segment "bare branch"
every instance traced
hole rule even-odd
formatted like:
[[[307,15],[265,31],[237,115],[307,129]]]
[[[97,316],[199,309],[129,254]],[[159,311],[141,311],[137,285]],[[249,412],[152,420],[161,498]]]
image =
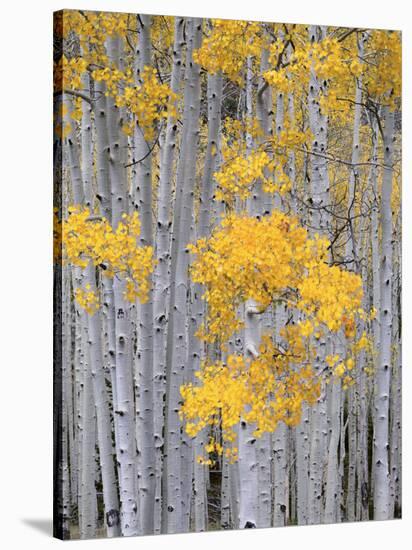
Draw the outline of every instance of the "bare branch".
[[[92,105],[92,104],[94,100],[88,96],[82,93],[75,90],[64,89],[59,91],[54,92],[54,97],[56,97],[63,94],[71,95],[75,97],[78,97]]]

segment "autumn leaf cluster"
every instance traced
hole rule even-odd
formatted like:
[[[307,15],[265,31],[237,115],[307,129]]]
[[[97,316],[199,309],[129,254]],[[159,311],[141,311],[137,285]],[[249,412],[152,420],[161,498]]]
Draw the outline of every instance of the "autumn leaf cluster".
[[[186,429],[193,436],[209,424],[221,423],[223,440],[230,443],[235,438],[233,428],[241,419],[256,426],[256,436],[273,431],[280,420],[292,426],[299,422],[303,400],[312,404],[319,395],[320,377],[315,368],[316,350],[314,343],[326,334],[344,332],[347,339],[354,339],[355,317],[361,313],[362,281],[358,275],[327,263],[329,241],[316,235],[312,239],[295,218],[274,209],[271,215],[259,219],[242,214],[229,214],[209,239],[200,239],[190,250],[196,255],[191,272],[193,281],[204,285],[207,316],[199,336],[210,343],[217,342],[224,353],[231,337],[245,326],[244,316],[250,314],[247,304],[255,304],[252,314],[262,315],[281,303],[295,313],[296,322],[280,329],[280,340],[269,334],[263,337],[258,351],[250,357],[229,354],[226,359],[213,364],[205,363],[197,375],[198,383],[185,385],[181,389],[184,402],[180,413],[188,422]],[[340,378],[352,369],[353,360],[341,358],[338,354],[331,364],[330,374]]]
[[[126,282],[125,298],[131,302],[138,299],[142,302],[147,301],[150,288],[150,278],[154,264],[152,246],[138,246],[138,240],[140,233],[140,221],[136,212],[130,215],[123,214],[122,220],[114,231],[107,219],[99,216],[93,216],[88,208],[70,207],[68,219],[63,222],[63,240],[65,259],[75,266],[86,269],[90,262],[97,267],[101,267],[103,276],[112,278],[119,277]],[[76,297],[81,306],[91,314],[98,308],[98,303],[93,294],[93,290],[86,288],[76,290]]]

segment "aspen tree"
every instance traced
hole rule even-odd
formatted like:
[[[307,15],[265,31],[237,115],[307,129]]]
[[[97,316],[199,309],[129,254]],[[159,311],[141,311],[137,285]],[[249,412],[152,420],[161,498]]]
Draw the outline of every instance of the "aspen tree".
[[[83,373],[82,412],[82,445],[81,478],[80,482],[81,486],[80,535],[81,538],[90,538],[95,537],[97,525],[96,516],[97,510],[95,480],[95,470],[96,422],[96,418],[94,404],[91,372],[88,360],[86,359],[85,369]],[[87,335],[84,335],[84,348],[87,348],[86,339]]]
[[[60,478],[62,486],[61,505],[62,509],[59,512],[61,519],[61,533],[62,539],[70,539],[70,533],[71,505],[73,501],[73,478],[71,478],[69,465],[73,454],[73,449],[71,448],[73,435],[73,404],[71,340],[70,275],[69,271],[66,267],[62,268],[62,280],[63,284],[62,293],[62,321],[61,325],[62,333],[62,380],[61,389],[62,393],[61,398],[62,409],[61,419],[62,423],[61,430],[61,442],[62,456],[60,464]]]
[[[381,298],[380,321],[380,342],[379,365],[377,369],[375,407],[374,459],[375,463],[374,474],[374,519],[389,519],[390,505],[390,480],[388,447],[389,443],[389,416],[390,382],[392,362],[391,351],[391,341],[393,317],[392,302],[392,209],[391,204],[393,169],[394,114],[389,107],[384,107],[384,137],[383,142],[385,167],[383,172],[380,211],[382,234],[382,245],[380,272],[380,294]]]
[[[112,438],[112,431],[103,361],[102,340],[102,327],[100,309],[93,314],[88,316],[88,342],[90,358],[90,368],[97,422],[97,437],[99,449],[100,469],[102,477],[105,512],[105,523],[109,538],[120,534],[118,522],[119,505],[116,485]],[[85,280],[91,291],[97,294],[95,268],[90,263],[86,270]]]
[[[359,271],[360,269],[358,258],[358,245],[356,241],[354,216],[357,197],[357,185],[359,185],[360,175],[360,171],[358,165],[361,153],[360,146],[360,123],[362,108],[362,74],[355,81],[354,111],[353,132],[351,165],[350,169],[349,178],[347,207],[348,213],[348,236],[346,246],[346,260],[352,264],[354,270]],[[356,418],[356,394],[354,386],[349,388],[347,396],[348,410],[348,442],[349,450],[348,479],[346,509],[347,517],[348,521],[355,521],[356,470],[356,453],[357,445]],[[362,35],[357,38],[357,53],[361,63],[364,57],[364,45],[365,37]]]
[[[398,273],[397,277],[394,277],[393,292],[393,337],[395,341],[395,348],[393,352],[393,359],[394,363],[392,380],[391,397],[392,412],[390,442],[391,440],[390,455],[391,495],[391,510],[390,517],[395,517],[401,506],[401,468],[402,446],[402,432],[401,428],[402,412],[401,408],[402,398],[402,360],[401,337],[401,308],[400,299],[401,293],[400,289],[401,283],[401,278],[399,262],[400,258],[400,248],[398,243],[394,248],[394,255],[395,259],[394,264],[399,268],[394,273]],[[396,225],[396,232],[400,231],[399,220]]]
[[[109,166],[109,149],[107,119],[107,103],[105,93],[106,88],[103,81],[97,80],[94,84],[95,95],[94,102],[94,121],[96,141],[95,145],[96,151],[96,196],[99,207],[100,214],[112,224],[112,213],[110,183]],[[107,341],[107,350],[106,361],[110,372],[112,399],[112,405],[115,411],[117,407],[116,355],[116,339],[113,282],[111,278],[101,277],[103,300],[103,314],[106,325]],[[113,420],[115,436],[116,457],[119,452],[117,447],[118,441],[118,427],[117,429],[118,418],[115,413]]]
[[[162,462],[161,449],[164,441],[163,434],[164,426],[163,403],[165,391],[167,322],[170,312],[167,306],[170,286],[170,250],[171,242],[170,238],[171,214],[170,204],[172,197],[173,169],[177,144],[178,130],[177,119],[170,114],[167,120],[162,153],[161,151],[156,230],[156,263],[154,275],[154,325],[153,348],[154,384],[154,426],[155,430],[156,474],[155,531],[160,533],[161,525],[161,492]],[[174,28],[173,63],[170,88],[172,92],[179,93],[182,73],[182,52],[184,44],[183,32],[184,28],[184,19],[176,16]]]
[[[112,439],[112,429],[104,369],[102,339],[103,335],[101,311],[99,310],[87,317],[88,325],[88,341],[90,361],[90,367],[96,413],[97,431],[97,438],[99,450],[100,470],[102,477],[104,506],[105,510],[105,523],[108,536],[112,537],[120,534],[118,523],[118,511],[119,507],[115,475]],[[85,200],[85,206],[93,205],[93,189],[92,160],[93,147],[90,106],[83,103],[82,130],[81,138],[82,152],[82,177]],[[93,293],[97,294],[98,290],[96,284],[96,269],[89,263],[85,270],[84,279],[85,283]]]
[[[85,196],[85,206],[90,207],[93,201],[93,149],[92,124],[91,116],[92,110],[92,105],[86,101],[82,101],[82,117],[80,125],[81,132],[81,136],[80,140],[81,144],[81,165],[82,179]],[[82,87],[91,98],[90,74],[86,72],[82,77]]]
[[[208,74],[208,139],[201,184],[199,217],[197,226],[196,237],[201,238],[207,237],[210,232],[210,225],[213,189],[214,185],[213,176],[215,169],[220,127],[222,94],[222,74],[212,75]],[[207,496],[206,492],[204,466],[198,463],[197,458],[203,454],[203,448],[205,444],[206,434],[202,433],[195,437],[193,448],[195,462],[194,467],[194,486],[195,496],[194,511],[196,531],[206,531],[207,505]],[[201,299],[201,284],[195,283],[192,288],[193,299],[191,303],[191,329],[189,334],[188,363],[192,365],[193,373],[199,369],[200,361],[205,360],[205,352],[204,345],[195,334],[201,325],[204,317],[204,303]],[[222,523],[228,525],[228,486],[224,490],[226,517],[222,517]],[[228,483],[228,467],[226,463],[225,483]]]
[[[119,453],[117,457],[121,508],[121,523],[122,535],[127,536],[138,534],[138,510],[136,460],[136,447],[133,435],[135,431],[134,411],[135,411],[132,377],[131,348],[130,307],[124,297],[125,287],[124,282],[115,277],[113,281],[113,287],[115,314],[117,407],[114,412],[118,417],[118,446]],[[107,102],[107,116],[109,151],[109,171],[111,187],[112,226],[116,229],[123,213],[127,212],[127,196],[125,170],[122,164],[123,156],[120,149],[120,142],[121,128],[119,110],[112,98],[108,95]],[[115,66],[119,66],[120,54],[120,39],[115,36],[107,39],[107,53],[109,58]]]
[[[327,116],[322,113],[320,105],[320,96],[322,92],[322,83],[317,77],[313,64],[310,69],[308,100],[309,123],[313,136],[311,163],[311,202],[313,206],[311,222],[314,231],[318,231],[322,234],[328,234],[329,228],[329,222],[326,208],[329,203],[329,185],[327,167],[327,163],[323,156],[327,150],[328,126]],[[309,512],[309,524],[320,523],[322,515],[322,488],[323,464],[327,433],[326,420],[325,386],[323,387],[322,393],[316,406],[312,411],[310,427],[311,446],[310,451],[309,498],[308,508]],[[326,37],[326,27],[309,26],[309,40],[312,45]],[[326,353],[326,340],[319,340],[317,347],[317,367],[321,372]]]
[[[274,512],[274,526],[286,526],[289,506],[287,495],[287,457],[288,453],[287,444],[287,426],[282,422],[277,428],[273,436],[274,492],[274,500],[273,504]],[[276,100],[275,134],[279,138],[284,126],[285,98],[283,92],[278,92]],[[279,342],[281,338],[281,329],[285,326],[287,319],[287,309],[285,304],[280,303],[276,307],[275,315],[276,331],[276,337]],[[280,196],[276,194],[275,201],[275,205],[278,209],[282,209],[282,200]],[[282,37],[282,32],[279,36]]]
[[[239,429],[239,481],[240,485],[239,494],[240,499],[239,516],[239,528],[257,528],[258,516],[258,474],[259,468],[257,456],[256,439],[253,426],[241,418]],[[260,322],[256,305],[252,299],[245,303],[244,316],[245,321],[244,342],[244,352],[246,357],[256,357],[258,353],[258,347],[260,339]],[[246,117],[250,120],[253,115],[253,80],[252,57],[248,56],[247,60],[246,81]],[[257,189],[248,200],[248,210],[251,216],[257,217],[261,215],[261,194]],[[249,131],[246,136],[246,142],[247,154],[252,153],[253,139]]]
[[[100,465],[103,479],[103,489],[107,532],[108,536],[115,536],[119,534],[117,521],[109,520],[111,514],[118,515],[118,501],[114,470],[110,415],[105,380],[101,342],[102,334],[100,311],[93,316],[87,316],[81,312],[82,334],[86,334],[82,344],[83,348],[88,348],[86,352],[87,360],[85,364],[88,371],[84,373],[84,383],[83,394],[88,383],[92,389],[87,388],[88,393],[82,397],[85,401],[83,414],[87,420],[84,430],[92,429],[93,422],[93,443],[83,436],[83,443],[86,449],[81,453],[87,457],[83,456],[82,469],[86,467],[86,478],[81,481],[83,489],[89,485],[91,468],[95,476],[95,468],[91,466],[90,448],[93,444],[93,461],[96,435],[96,418],[97,420],[97,436],[99,448]],[[92,185],[91,176],[88,181],[83,181],[82,168],[78,162],[79,154],[77,141],[72,130],[71,135],[73,140],[70,145],[70,173],[75,204],[81,205],[86,196],[91,202],[92,192]],[[84,525],[82,532],[82,536],[87,537],[94,536],[96,518],[91,520],[91,499],[95,498],[95,491],[86,488],[87,499],[82,497],[82,504],[86,519]],[[82,276],[78,266],[74,266],[74,273],[77,280],[77,288],[81,288],[83,279],[92,292],[96,292],[95,273],[94,267],[89,265]],[[88,145],[82,147],[84,157],[82,161],[86,167],[87,174],[90,161],[91,148],[89,142],[91,136],[82,134],[82,138],[86,139]],[[96,416],[93,409],[93,420],[90,411],[91,407],[96,409]],[[88,399],[94,399],[93,404],[88,403]],[[68,121],[70,125],[75,121]]]
[[[369,519],[369,467],[368,444],[368,434],[369,394],[367,384],[367,375],[366,368],[367,354],[365,349],[362,349],[359,354],[359,385],[359,393],[357,407],[358,433],[357,460],[357,492],[356,515],[356,520],[365,520]],[[367,312],[369,299],[368,292],[368,265],[365,263],[362,267],[362,277],[364,289],[363,308]],[[367,256],[370,243],[366,217],[363,226],[363,240],[361,257]],[[359,331],[366,334],[366,323],[362,322],[359,327]]]
[[[198,132],[200,101],[200,68],[192,59],[193,50],[199,48],[201,37],[201,19],[187,19],[187,45],[185,75],[183,126],[176,181],[173,233],[171,252],[171,267],[170,312],[168,325],[166,362],[165,447],[163,478],[163,504],[162,515],[163,531],[173,533],[181,531],[182,519],[182,494],[180,484],[181,465],[180,460],[180,424],[178,414],[179,388],[184,372],[187,356],[187,329],[186,300],[188,280],[188,257],[186,249],[189,239],[188,228],[192,214],[193,200],[193,189],[196,165],[196,147],[198,139]],[[190,504],[185,501],[185,507]]]
[[[155,445],[153,408],[153,376],[154,372],[153,355],[153,297],[150,289],[149,299],[144,303],[139,305],[137,357],[136,361],[138,392],[136,398],[138,410],[138,416],[137,421],[140,426],[138,442],[139,452],[139,478],[140,510],[143,535],[153,533],[154,529],[155,485]],[[141,221],[140,243],[144,246],[153,246],[152,193],[152,157],[150,150],[152,144],[147,140],[137,122],[135,133],[135,145],[137,158],[136,175],[137,184],[140,188],[138,207]],[[144,73],[145,68],[151,66],[151,42],[150,29],[152,21],[150,16],[138,15],[138,81]]]

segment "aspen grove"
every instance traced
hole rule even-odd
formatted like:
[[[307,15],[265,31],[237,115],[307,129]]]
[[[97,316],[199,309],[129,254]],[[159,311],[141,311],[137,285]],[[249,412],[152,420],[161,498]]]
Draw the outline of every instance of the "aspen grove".
[[[401,36],[397,31],[63,10],[54,14],[54,225],[55,535],[64,539],[125,536],[399,518],[401,514]]]

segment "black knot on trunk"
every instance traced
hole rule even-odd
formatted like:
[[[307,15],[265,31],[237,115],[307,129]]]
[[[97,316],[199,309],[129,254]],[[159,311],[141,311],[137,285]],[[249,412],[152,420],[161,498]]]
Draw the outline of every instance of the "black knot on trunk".
[[[106,522],[109,528],[117,525],[119,524],[119,511],[114,509],[110,509],[106,514]]]
[[[248,520],[245,524],[244,528],[246,529],[249,528],[256,528],[256,526],[253,522],[249,521]]]

